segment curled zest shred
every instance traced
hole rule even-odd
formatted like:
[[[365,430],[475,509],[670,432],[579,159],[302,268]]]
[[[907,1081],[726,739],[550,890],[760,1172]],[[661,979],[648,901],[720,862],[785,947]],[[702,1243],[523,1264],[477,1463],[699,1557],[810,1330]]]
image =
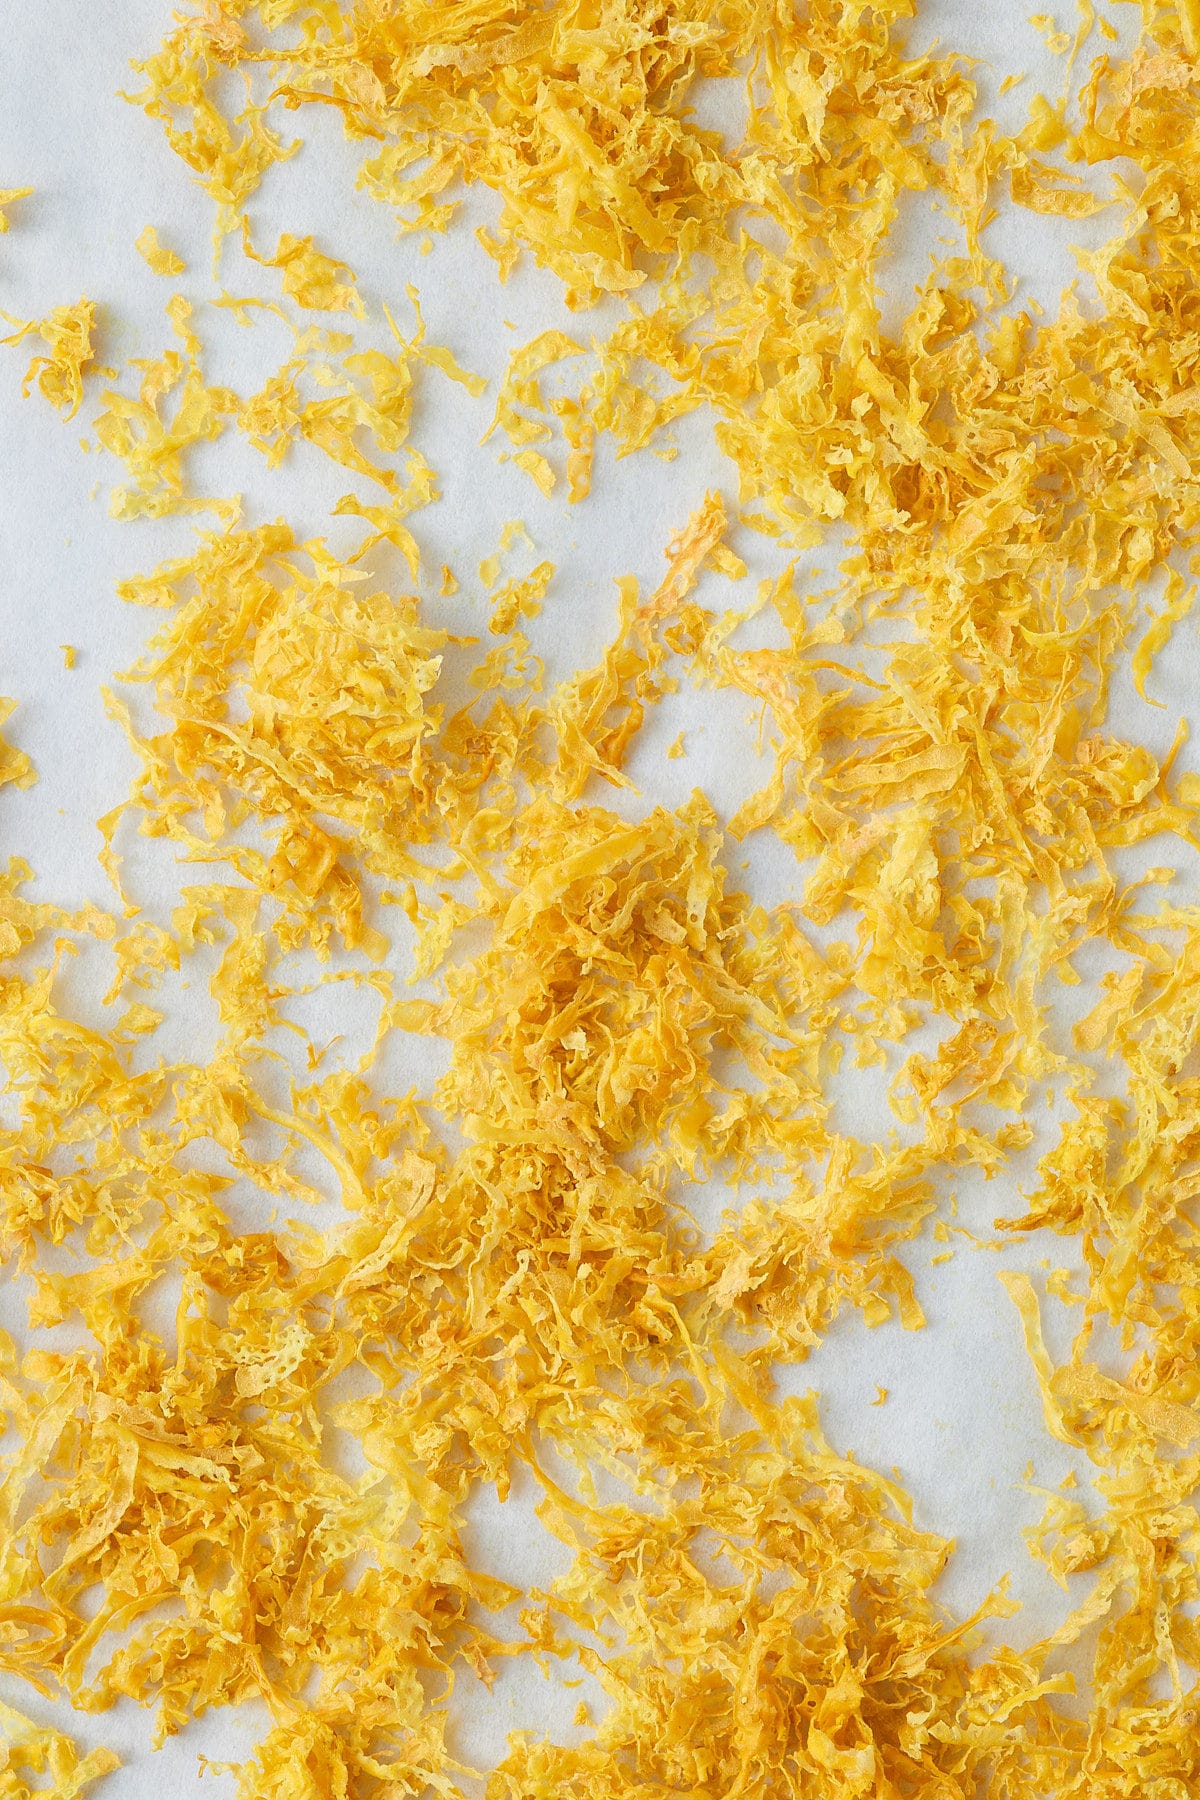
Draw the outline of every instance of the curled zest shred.
[[[135,241],[135,246],[143,259],[155,274],[170,277],[183,273],[186,266],[182,257],[160,242],[156,228],[148,224]]]
[[[104,392],[104,408],[92,426],[99,444],[125,463],[131,478],[129,486],[113,492],[109,508],[115,518],[160,517],[172,511],[212,511],[231,522],[240,514],[237,500],[209,501],[185,494],[184,457],[191,445],[218,437],[228,416],[237,411],[238,398],[228,389],[207,386],[202,376],[200,343],[190,324],[192,307],[181,295],[174,296],[166,308],[171,327],[184,349],[167,349],[160,358],[134,360],[140,378],[137,396],[127,395],[112,387]]]
[[[92,337],[96,324],[96,309],[93,302],[85,298],[74,305],[54,308],[44,319],[21,322],[0,311],[0,316],[18,329],[0,342],[13,345],[34,334],[41,337],[47,353],[35,356],[29,365],[22,390],[27,395],[35,383],[44,397],[68,420],[76,416],[83,399],[83,373],[94,364]]]
[[[606,337],[542,332],[510,358],[489,427],[547,496],[588,497],[596,445],[667,451],[673,421],[707,407],[738,494],[699,497],[651,594],[622,578],[612,643],[551,690],[522,626],[555,600],[551,563],[505,581],[487,558],[491,629],[458,705],[443,670],[454,640],[359,566],[384,541],[421,569],[407,517],[437,496],[435,473],[408,443],[415,364],[482,394],[484,383],[418,332],[370,352],[305,327],[292,359],[250,400],[206,385],[187,303],[168,309],[182,347],[142,366],[138,396],[108,392],[96,435],[132,472],[120,516],[188,509],[185,452],[233,422],[271,462],[302,437],[385,494],[337,504],[371,531],[350,560],[278,523],[200,534],[193,552],[121,587],[165,621],[110,703],[140,761],[126,816],[222,877],[182,891],[169,927],[31,903],[20,862],[0,880],[0,1048],[13,1105],[0,1128],[0,1231],[32,1283],[30,1325],[82,1324],[86,1350],[0,1348],[0,1403],[18,1435],[0,1495],[1,1665],[92,1709],[128,1695],[157,1704],[161,1734],[220,1703],[265,1700],[272,1727],[237,1779],[243,1800],[459,1793],[456,1683],[522,1653],[593,1677],[607,1708],[568,1745],[518,1733],[488,1780],[488,1800],[645,1800],[649,1796],[1175,1800],[1200,1782],[1199,1295],[1192,1202],[1200,1143],[1200,918],[1163,863],[1132,880],[1120,853],[1157,839],[1180,862],[1198,848],[1198,778],[1109,727],[1109,683],[1125,650],[1139,695],[1192,604],[1200,503],[1200,180],[1200,9],[1148,3],[1137,46],[1097,57],[1069,107],[1035,98],[1019,134],[980,120],[966,64],[905,47],[913,0],[768,9],[749,0],[477,0],[467,8],[213,0],[142,65],[142,102],[253,256],[302,310],[360,312],[352,270],[299,235],[256,255],[243,212],[266,171],[295,152],[273,121],[330,106],[368,147],[361,183],[412,229],[448,229],[465,180],[499,196],[486,244],[503,276],[532,254],[579,311],[605,300]],[[812,1399],[779,1399],[772,1370],[807,1357],[843,1311],[922,1327],[912,1247],[958,1168],[1006,1182],[1052,1082],[1070,1106],[1003,1243],[1049,1229],[1076,1243],[1088,1290],[1069,1354],[1056,1364],[1030,1274],[1004,1271],[1049,1431],[1090,1468],[1088,1501],[1056,1489],[1030,1547],[1069,1592],[1063,1623],[1024,1649],[998,1639],[1014,1608],[1002,1585],[961,1620],[934,1593],[953,1546],[918,1528],[902,1488],[829,1446]],[[705,796],[625,816],[641,728],[683,680],[744,696],[764,723],[772,771],[725,827]],[[288,957],[306,948],[379,998],[379,1032],[443,1037],[445,1071],[427,1102],[385,1098],[372,1066],[281,1076],[275,1036],[294,1023]],[[982,232],[1000,205],[1112,223],[1054,318],[1019,310]],[[526,1480],[571,1563],[544,1591],[524,1593],[473,1564],[471,1499]],[[881,267],[904,202],[935,195],[959,232],[894,330],[880,322]],[[220,1029],[208,1061],[152,1064],[155,986],[204,953]],[[895,1060],[893,1138],[864,1143],[840,1129],[830,1081],[848,1049],[860,1068]],[[61,1009],[58,964],[91,937],[115,963],[116,1029],[85,1028]],[[50,351],[30,372],[55,405],[77,407],[93,317],[77,308],[35,325]],[[796,856],[796,901],[768,910],[727,873],[741,839],[769,830]],[[714,581],[746,572],[730,537],[753,529],[797,552],[742,610],[714,610]],[[241,1228],[229,1191],[241,1180],[276,1202],[337,1198],[337,1223]],[[698,83],[716,77],[744,90],[741,141],[697,123]],[[1065,1043],[1051,999],[1086,979],[1089,949],[1117,964]],[[139,1305],[167,1271],[182,1283],[173,1350],[140,1319]],[[377,918],[385,901],[408,919],[413,993],[400,991]],[[691,1185],[718,1174],[742,1201],[708,1232],[688,1212]],[[818,592],[801,559],[834,526],[847,546],[833,589]],[[69,1784],[111,1765],[17,1734]],[[367,1472],[350,1479],[330,1447],[335,1429],[357,1440]],[[1161,575],[1163,599],[1143,631],[1134,594]],[[27,758],[2,748],[0,782],[31,779]],[[226,113],[231,71],[252,80],[244,111]],[[738,627],[766,614],[767,645],[743,648]],[[1124,1094],[1096,1078],[1103,1055],[1120,1059]]]
[[[34,766],[26,754],[11,744],[0,733],[0,786],[11,783],[23,788],[31,787],[37,779]],[[17,709],[17,702],[9,697],[0,697],[0,726],[4,725]]]
[[[312,238],[298,238],[288,233],[282,234],[273,257],[261,257],[253,248],[248,229],[244,227],[244,248],[246,256],[263,266],[279,270],[283,292],[299,306],[307,310],[330,311],[348,311],[362,317],[362,304],[353,285],[355,277],[347,265],[320,252],[314,246]]]
[[[8,208],[18,201],[28,197],[34,192],[34,188],[10,188],[0,190],[0,234],[7,232],[10,228],[11,222],[7,216]]]

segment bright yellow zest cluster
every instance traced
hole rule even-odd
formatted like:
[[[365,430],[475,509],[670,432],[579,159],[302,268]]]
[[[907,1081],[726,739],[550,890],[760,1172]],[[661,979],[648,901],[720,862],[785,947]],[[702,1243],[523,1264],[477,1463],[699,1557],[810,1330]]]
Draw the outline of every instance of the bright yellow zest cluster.
[[[332,106],[366,147],[362,184],[413,230],[452,229],[461,183],[485,183],[502,203],[486,245],[504,275],[527,254],[554,272],[574,309],[617,298],[622,317],[592,349],[549,330],[512,356],[492,425],[543,493],[586,502],[598,443],[639,452],[702,407],[736,473],[738,511],[712,493],[671,540],[657,590],[621,583],[619,629],[598,663],[547,689],[521,625],[547,601],[553,565],[499,588],[465,705],[445,703],[447,636],[360,566],[385,541],[422,572],[409,516],[438,496],[435,473],[408,441],[417,378],[484,386],[423,332],[368,353],[325,325],[295,326],[295,354],[254,397],[208,385],[186,302],[168,308],[179,346],[105,394],[95,436],[128,467],[119,516],[215,507],[222,529],[122,592],[164,619],[114,708],[141,759],[129,805],[103,821],[110,870],[123,815],[217,874],[182,892],[170,927],[27,902],[16,862],[0,888],[0,1048],[16,1120],[0,1129],[0,1234],[32,1281],[31,1324],[82,1323],[87,1349],[4,1355],[0,1402],[19,1439],[0,1492],[0,1664],[92,1710],[126,1694],[157,1703],[163,1733],[214,1705],[265,1699],[274,1727],[238,1777],[243,1800],[396,1800],[458,1793],[454,1683],[523,1653],[594,1675],[608,1710],[574,1747],[520,1735],[487,1780],[488,1800],[1179,1800],[1200,1788],[1200,1244],[1200,911],[1164,863],[1133,879],[1119,853],[1152,838],[1194,870],[1200,781],[1135,743],[1107,728],[1109,684],[1135,632],[1132,680],[1152,697],[1155,658],[1191,604],[1200,510],[1200,4],[1144,0],[1137,47],[1095,53],[1069,104],[1036,99],[1017,137],[980,118],[966,63],[904,48],[917,0],[212,0],[143,65],[141,101],[289,303],[359,316],[354,271],[292,233],[256,251],[243,210],[265,172],[294,152],[281,121]],[[1046,1228],[1074,1241],[1088,1277],[1069,1360],[1054,1366],[1031,1280],[1008,1275],[1053,1434],[1091,1459],[1095,1506],[1059,1492],[1032,1546],[1078,1602],[1046,1640],[980,1653],[976,1625],[1012,1610],[1002,1591],[958,1621],[931,1594],[952,1546],[916,1528],[903,1491],[826,1443],[813,1401],[779,1400],[772,1369],[805,1357],[844,1307],[919,1328],[923,1309],[899,1249],[938,1211],[955,1168],[1002,1174],[1052,1081],[1071,1095],[1069,1118],[1006,1235]],[[742,692],[770,728],[771,778],[724,826],[704,796],[634,821],[609,809],[646,716],[683,681]],[[381,491],[338,506],[370,529],[352,560],[187,491],[187,450],[234,428],[274,463],[303,440]],[[446,1040],[446,1070],[429,1098],[390,1098],[372,1063],[287,1084],[279,1054],[303,950],[378,996],[377,1053],[405,1031]],[[1113,233],[1052,319],[1017,310],[985,229],[1001,205],[1077,220],[1107,206]],[[472,1493],[522,1474],[573,1560],[547,1591],[524,1594],[471,1565],[464,1523]],[[880,326],[880,267],[906,195],[935,192],[961,233],[893,332]],[[810,549],[834,526],[848,545],[835,589],[814,593],[799,559],[740,611],[714,611],[710,574],[740,579],[739,531]],[[209,1060],[152,1061],[155,983],[206,956],[221,1028]],[[892,1139],[861,1143],[839,1129],[828,1085],[844,1054],[877,1065],[901,1048]],[[102,1036],[59,1006],[55,962],[87,934],[111,945],[121,1022]],[[51,314],[29,380],[73,412],[91,356],[91,303]],[[795,901],[768,910],[729,875],[740,839],[773,831],[796,855]],[[314,1198],[300,1150],[342,1201],[336,1226],[246,1220],[243,1198]],[[736,144],[694,121],[698,82],[744,84],[746,129]],[[1100,946],[1109,968],[1071,1040],[1053,1004]],[[689,1188],[716,1174],[742,1194],[714,1235],[691,1220]],[[142,1323],[141,1299],[167,1275],[180,1285],[174,1346]],[[398,991],[383,922],[393,906],[428,998]],[[109,1766],[27,1736],[62,1768],[66,1796]],[[778,648],[739,648],[739,625],[772,614]],[[1073,58],[1115,33],[1085,4]],[[180,265],[148,229],[138,246],[156,273]],[[1122,1059],[1121,1092],[1095,1080],[1097,1055]],[[26,760],[0,747],[0,782],[31,777]],[[905,1046],[927,1020],[944,1027],[936,1053]],[[567,395],[540,386],[548,369],[580,371]],[[366,1471],[347,1475],[336,1444],[349,1433]],[[1063,1700],[1088,1665],[1087,1705]]]

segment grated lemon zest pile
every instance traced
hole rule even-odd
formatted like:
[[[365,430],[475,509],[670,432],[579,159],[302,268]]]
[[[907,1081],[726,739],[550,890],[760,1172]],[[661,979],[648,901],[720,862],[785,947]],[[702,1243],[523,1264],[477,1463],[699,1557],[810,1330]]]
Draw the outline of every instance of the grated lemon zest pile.
[[[31,1800],[35,1794],[52,1794],[55,1800],[79,1800],[98,1780],[120,1767],[120,1759],[111,1751],[97,1748],[81,1758],[68,1738],[54,1729],[39,1727],[9,1706],[0,1704],[0,1731],[5,1739],[0,1753],[4,1759],[0,1772],[0,1793],[8,1800]],[[37,1778],[48,1774],[53,1785],[49,1788]]]
[[[109,705],[140,760],[130,801],[101,822],[110,872],[125,824],[169,841],[206,879],[182,890],[169,926],[28,902],[20,861],[0,881],[0,1047],[10,1104],[0,1128],[0,1242],[30,1280],[29,1327],[80,1327],[85,1348],[0,1348],[0,1406],[16,1434],[0,1492],[0,1665],[92,1711],[127,1695],[156,1706],[160,1736],[219,1704],[265,1700],[272,1727],[237,1777],[241,1800],[460,1794],[459,1688],[518,1654],[596,1681],[607,1705],[568,1745],[517,1732],[487,1782],[488,1800],[646,1800],[655,1795],[1172,1799],[1195,1790],[1200,1689],[1200,1288],[1192,1207],[1200,1145],[1200,916],[1163,860],[1132,879],[1122,852],[1148,843],[1182,868],[1200,845],[1200,781],[1160,753],[1109,727],[1114,672],[1156,700],[1161,657],[1193,606],[1200,504],[1198,8],[1146,3],[1137,47],[1099,57],[1063,103],[1035,96],[1018,134],[981,119],[965,61],[905,48],[916,0],[765,9],[749,0],[477,0],[458,8],[319,0],[215,0],[144,62],[141,101],[217,204],[217,233],[271,270],[301,311],[366,313],[349,265],[290,232],[256,253],[243,210],[266,172],[293,155],[271,112],[330,106],[368,147],[361,183],[413,230],[450,229],[465,181],[499,197],[484,243],[504,278],[527,253],[608,323],[589,345],[550,329],[513,352],[488,427],[549,500],[586,501],[597,447],[671,454],[674,423],[706,409],[734,476],[668,537],[658,586],[618,581],[616,632],[595,663],[551,684],[524,626],[559,601],[553,563],[501,581],[501,554],[484,558],[487,640],[456,639],[361,566],[387,542],[421,581],[420,543],[404,521],[437,497],[437,475],[409,441],[415,366],[482,396],[486,383],[417,331],[376,350],[306,323],[286,364],[249,399],[207,384],[187,302],[167,309],[181,344],[106,395],[96,437],[130,469],[118,517],[214,507],[224,529],[119,591],[164,620]],[[961,1169],[1011,1191],[1049,1089],[1069,1105],[1001,1244],[1047,1229],[1075,1243],[1088,1288],[1057,1361],[1038,1283],[1018,1267],[1001,1273],[1050,1435],[1079,1455],[1091,1492],[1051,1491],[1029,1547],[1069,1594],[1059,1627],[1019,1649],[1003,1584],[955,1619],[935,1591],[954,1546],[920,1528],[903,1488],[828,1444],[814,1398],[780,1399],[774,1371],[808,1356],[843,1313],[923,1327],[914,1245]],[[642,726],[685,683],[740,696],[763,722],[769,777],[724,824],[704,794],[626,816]],[[352,556],[188,491],[186,452],[234,424],[272,464],[303,439],[385,494],[336,505],[369,528]],[[1000,205],[1112,228],[1052,317],[1021,309],[983,234]],[[569,1569],[528,1594],[472,1565],[471,1499],[528,1477]],[[330,1069],[293,1014],[300,950],[378,1000],[377,1042],[356,1068]],[[910,196],[936,198],[957,232],[893,330],[880,313],[888,241]],[[204,958],[218,1028],[211,1055],[155,1062],[156,989]],[[29,372],[56,405],[78,407],[93,317],[89,302],[35,325],[51,351]],[[849,1051],[859,1069],[891,1063],[895,1134],[872,1144],[842,1130],[832,1082]],[[403,1032],[445,1039],[445,1071],[428,1099],[386,1097],[374,1060]],[[796,857],[795,899],[768,910],[728,873],[741,841],[765,831]],[[108,1031],[72,1019],[60,967],[87,944],[114,964]],[[716,610],[717,579],[741,581],[749,532],[796,553],[747,606]],[[1114,965],[1067,1039],[1052,1001],[1100,955]],[[113,1765],[34,1736],[19,1754],[81,1784]],[[336,1201],[335,1223],[239,1219],[238,1186],[279,1207]],[[702,82],[741,90],[740,139],[696,123]],[[692,1184],[725,1179],[740,1203],[706,1232],[687,1209]],[[172,1345],[142,1315],[165,1277],[179,1290]],[[802,561],[835,528],[845,552],[826,590]],[[381,922],[393,905],[410,927],[406,989]],[[31,780],[29,759],[4,747],[0,783]],[[335,1433],[355,1439],[365,1472],[347,1476]],[[288,1076],[283,1034],[303,1043],[305,1074]],[[448,679],[450,652],[469,652],[465,693]],[[251,79],[243,111],[226,111],[236,71]],[[1040,1285],[1072,1306],[1061,1269]]]

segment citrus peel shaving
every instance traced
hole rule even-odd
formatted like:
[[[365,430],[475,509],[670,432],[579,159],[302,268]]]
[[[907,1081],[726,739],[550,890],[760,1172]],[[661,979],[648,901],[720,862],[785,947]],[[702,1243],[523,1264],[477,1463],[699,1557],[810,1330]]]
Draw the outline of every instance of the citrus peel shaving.
[[[250,401],[205,386],[186,307],[171,308],[183,349],[145,367],[138,400],[109,395],[100,438],[134,470],[123,514],[186,508],[185,450],[235,420],[270,460],[302,436],[387,495],[338,503],[372,533],[346,562],[282,524],[228,530],[122,590],[167,618],[113,705],[141,760],[126,816],[224,874],[181,895],[169,932],[32,908],[15,865],[1,894],[0,1046],[17,1119],[4,1127],[3,1243],[32,1275],[31,1326],[80,1323],[88,1348],[5,1356],[3,1402],[19,1433],[3,1492],[4,1665],[94,1708],[125,1694],[157,1703],[162,1732],[219,1703],[265,1699],[273,1727],[238,1779],[246,1800],[458,1791],[454,1682],[523,1652],[594,1677],[608,1710],[574,1745],[518,1734],[487,1783],[494,1800],[692,1795],[1176,1796],[1193,1788],[1200,1656],[1194,1186],[1200,935],[1194,906],[1165,899],[1166,863],[1131,879],[1121,853],[1149,843],[1180,864],[1196,847],[1196,778],[1108,725],[1111,676],[1139,624],[1133,595],[1165,571],[1165,595],[1129,661],[1140,694],[1191,605],[1200,441],[1188,313],[1197,276],[1195,8],[1147,6],[1140,46],[1097,62],[1067,108],[1038,101],[1013,137],[974,119],[970,73],[951,54],[908,55],[905,0],[772,13],[730,0],[419,9],[227,0],[181,22],[145,69],[144,102],[235,229],[264,172],[291,154],[269,111],[329,105],[369,147],[363,185],[417,227],[449,228],[460,178],[500,196],[491,249],[503,274],[528,250],[580,311],[603,296],[624,314],[590,349],[549,330],[513,355],[492,414],[516,462],[553,499],[558,419],[571,501],[586,499],[596,444],[667,450],[674,421],[709,407],[739,495],[698,497],[653,592],[619,581],[616,633],[598,663],[550,687],[522,627],[556,599],[550,562],[494,589],[466,705],[444,703],[448,635],[359,566],[381,540],[422,566],[407,517],[436,494],[434,471],[408,445],[413,363],[429,364],[478,399],[481,382],[418,335],[371,352],[311,341]],[[827,1445],[812,1401],[780,1401],[773,1369],[805,1358],[848,1305],[868,1323],[924,1324],[912,1246],[957,1167],[1005,1182],[1049,1083],[1066,1084],[1071,1108],[1003,1242],[1048,1229],[1076,1242],[1088,1299],[1065,1361],[1054,1361],[1031,1276],[1005,1270],[1049,1431],[1089,1463],[1092,1507],[1055,1495],[1030,1545],[1058,1578],[1088,1577],[1054,1631],[1020,1650],[995,1639],[1012,1609],[1001,1588],[956,1621],[932,1592],[951,1547],[918,1528],[902,1489]],[[643,725],[683,679],[742,694],[769,727],[772,773],[724,826],[705,797],[620,815]],[[1017,311],[982,234],[1002,200],[1068,220],[1111,210],[1114,233],[1053,318]],[[378,1039],[359,1069],[278,1073],[299,947],[379,995]],[[525,1473],[571,1567],[527,1596],[471,1562],[470,1497]],[[894,331],[881,324],[879,272],[904,198],[935,193],[961,233]],[[147,1067],[156,980],[210,950],[217,1042],[209,1060]],[[53,935],[112,943],[122,1015],[103,1033],[60,1011]],[[894,1057],[895,1141],[861,1143],[840,1128],[828,1085],[847,1047],[863,1067]],[[348,265],[285,232],[269,265],[301,309],[357,310]],[[382,1097],[371,1056],[403,1031],[446,1038],[446,1071],[425,1103]],[[768,830],[801,864],[792,903],[758,907],[727,872],[738,842]],[[745,610],[715,611],[710,580],[745,572],[731,535],[751,526],[798,551]],[[229,1193],[238,1180],[274,1201],[336,1201],[336,1224],[239,1227]],[[689,97],[703,78],[746,80],[743,141],[697,125]],[[1067,1043],[1048,996],[1085,980],[1089,949],[1118,962]],[[411,995],[400,990],[377,917],[379,884],[412,926]],[[687,1210],[692,1183],[723,1175],[743,1202],[706,1233]],[[819,590],[800,559],[834,525],[850,545],[832,592]],[[142,1299],[168,1274],[180,1284],[173,1347],[140,1320]],[[271,94],[226,117],[226,72],[267,67]],[[343,390],[306,397],[309,349],[340,358]],[[347,1479],[328,1448],[335,1430],[356,1438],[367,1472]],[[587,356],[576,393],[545,397],[544,371]],[[1107,1097],[1093,1059],[1119,1053],[1126,1091]],[[767,647],[743,648],[738,629],[761,612],[777,628]],[[1126,162],[1135,184],[1081,179]],[[67,365],[49,395],[78,404]],[[517,1641],[498,1619],[523,1600]]]

